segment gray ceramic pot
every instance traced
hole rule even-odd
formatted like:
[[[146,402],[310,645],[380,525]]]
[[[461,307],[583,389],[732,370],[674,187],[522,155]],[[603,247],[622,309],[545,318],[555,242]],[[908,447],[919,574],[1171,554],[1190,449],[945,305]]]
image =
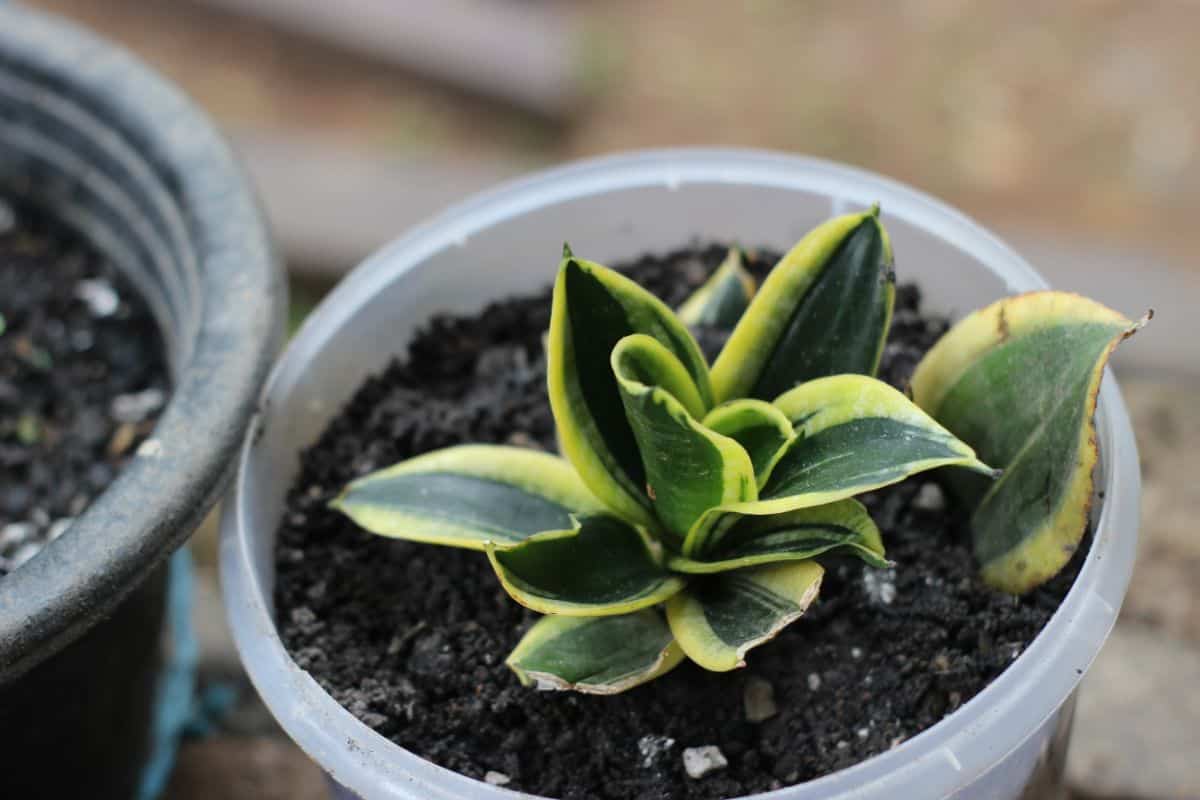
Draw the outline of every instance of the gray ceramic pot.
[[[167,345],[174,392],[146,447],[64,535],[0,583],[0,755],[5,797],[69,797],[85,786],[89,797],[132,797],[146,746],[161,646],[166,559],[189,537],[224,488],[231,457],[255,408],[259,387],[281,340],[286,291],[259,208],[227,144],[189,99],[126,53],[64,22],[0,1],[0,193],[43,208],[86,237],[128,275],[154,311]]]

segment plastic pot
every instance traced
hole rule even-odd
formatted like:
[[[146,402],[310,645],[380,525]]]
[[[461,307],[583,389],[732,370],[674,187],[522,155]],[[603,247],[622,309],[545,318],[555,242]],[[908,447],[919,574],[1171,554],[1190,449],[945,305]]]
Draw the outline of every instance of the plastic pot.
[[[227,145],[185,96],[123,51],[63,22],[12,4],[0,3],[0,195],[38,206],[83,235],[131,279],[157,317],[168,354],[174,392],[151,437],[113,483],[60,538],[0,582],[0,739],[5,797],[63,797],[133,797],[143,782],[142,770],[154,740],[162,661],[172,655],[164,645],[169,556],[190,536],[227,484],[231,463],[256,404],[260,387],[282,338],[285,289],[259,209]]]
[[[563,238],[589,257],[610,262],[675,248],[697,237],[785,248],[826,217],[881,201],[903,278],[920,282],[930,308],[960,315],[1007,293],[1044,287],[1046,283],[1026,262],[984,229],[949,207],[898,183],[855,169],[815,160],[757,151],[669,150],[605,158],[549,171],[478,196],[400,238],[354,271],[311,316],[272,373],[264,407],[244,445],[234,495],[223,517],[220,559],[225,600],[238,648],[251,678],[280,724],[349,796],[411,800],[529,797],[475,781],[422,760],[361,724],[291,660],[277,636],[273,616],[274,542],[285,493],[298,469],[298,451],[312,442],[364,378],[401,350],[413,330],[437,310],[475,311],[490,300],[543,287],[552,280]],[[761,796],[781,800],[985,797],[1002,800],[1057,786],[1070,728],[1073,693],[1114,623],[1132,570],[1138,522],[1139,474],[1134,439],[1117,385],[1109,375],[1104,383],[1097,422],[1102,458],[1095,542],[1078,580],[1043,632],[995,682],[937,725],[888,752],[841,772]]]

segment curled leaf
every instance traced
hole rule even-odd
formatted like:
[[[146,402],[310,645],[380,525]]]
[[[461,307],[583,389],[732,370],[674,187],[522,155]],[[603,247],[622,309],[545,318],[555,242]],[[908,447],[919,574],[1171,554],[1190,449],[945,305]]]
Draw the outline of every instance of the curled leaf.
[[[544,617],[528,631],[506,661],[524,685],[536,685],[539,689],[570,690],[595,694],[616,694],[653,679],[671,670],[683,660],[682,654],[661,614],[653,609],[616,616],[582,618],[555,616]]]
[[[1093,418],[1104,367],[1114,346],[1141,326],[1094,301],[1069,293],[1046,291],[1006,298],[961,320],[932,348],[918,367],[912,381],[913,399],[991,463],[1004,469],[997,482],[973,481],[957,475],[953,484],[962,500],[975,508],[970,523],[975,553],[987,583],[1011,594],[1027,592],[1057,574],[1077,548],[1085,530],[1093,489],[1093,469],[1098,458]]]
[[[727,402],[713,409],[703,420],[705,427],[735,440],[747,451],[753,464],[757,485],[761,488],[766,481],[786,446],[794,436],[794,430],[786,415],[773,405],[764,401],[751,399],[740,399]]]
[[[695,341],[666,305],[629,279],[603,266],[568,255],[562,262],[554,290],[548,348],[548,379],[550,403],[558,429],[561,448],[591,491],[617,513],[641,524],[654,525],[653,507],[644,490],[646,477],[634,433],[627,420],[610,359],[619,340],[637,332],[654,338],[678,359],[694,383],[705,408],[711,405],[711,386],[706,362]]]
[[[714,671],[728,671],[745,665],[745,655],[751,649],[770,640],[789,624],[800,617],[818,595],[823,569],[814,560],[787,563],[753,567],[706,577],[696,581],[685,591],[672,598],[667,605],[667,617],[671,630],[684,653],[703,668]]]
[[[699,423],[677,395],[696,392],[678,360],[655,340],[642,334],[624,338],[613,352],[612,367],[620,386],[621,397],[641,455],[646,483],[646,491],[658,520],[680,543],[691,526],[705,511],[717,505],[753,500],[757,490],[752,462],[745,450],[734,440],[714,432]]]

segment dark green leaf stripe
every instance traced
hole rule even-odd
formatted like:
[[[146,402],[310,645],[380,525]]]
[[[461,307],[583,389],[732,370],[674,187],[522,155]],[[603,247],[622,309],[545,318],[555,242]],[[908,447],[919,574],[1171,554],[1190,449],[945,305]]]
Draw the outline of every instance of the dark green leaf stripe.
[[[744,396],[768,400],[806,380],[841,373],[874,374],[880,358],[894,302],[894,281],[890,243],[875,210],[834,218],[811,231],[776,265],[751,303],[713,367],[714,391],[718,402]]]
[[[932,349],[913,376],[914,397],[992,463],[1004,466],[1004,475],[993,483],[954,480],[960,500],[976,506],[971,522],[974,548],[986,581],[995,588],[1015,593],[1027,592],[1056,574],[1072,556],[1085,530],[1092,492],[1092,473],[1097,457],[1092,417],[1105,363],[1114,346],[1137,327],[1130,320],[1092,301],[1069,293],[1039,292],[1003,300],[964,319]]]
[[[844,500],[832,504],[764,517],[747,516],[738,519],[713,542],[709,542],[709,550],[694,560],[679,556],[669,557],[668,566],[677,571],[688,573],[716,573],[736,568],[776,562],[809,559],[833,550],[845,549],[877,568],[889,566],[878,529],[861,503],[853,500]]]
[[[544,689],[572,690],[597,694],[616,694],[664,674],[679,664],[684,657],[659,611],[644,610],[634,613],[615,616],[589,618],[545,617],[533,626],[506,661],[524,684]]]
[[[741,399],[728,402],[714,409],[703,419],[703,424],[711,430],[734,439],[747,451],[753,464],[757,485],[761,488],[766,481],[785,447],[794,437],[794,429],[789,420],[781,411],[765,401],[750,399]]]
[[[352,482],[331,506],[350,516],[357,524],[378,535],[483,550],[489,541],[502,548],[512,546],[546,531],[571,531],[576,513],[595,513],[602,508],[563,458],[520,448],[470,444],[426,454]]]
[[[867,218],[841,244],[796,306],[784,332],[778,341],[752,392],[753,397],[772,398],[805,381],[834,374],[855,373],[874,375],[878,366],[891,317],[894,295],[894,277],[890,257],[886,256],[882,229],[875,218]]]
[[[606,616],[625,613],[660,603],[683,587],[683,581],[658,564],[640,533],[625,522],[607,514],[585,518],[576,534],[568,537],[531,540],[509,550],[489,549],[489,557],[498,576],[509,594],[520,603],[542,613],[575,616]]]
[[[686,378],[675,357],[647,336],[634,336],[623,340],[613,354],[613,369],[617,376],[625,409],[640,450],[646,477],[646,492],[661,524],[681,542],[692,524],[708,509],[724,504],[754,500],[757,495],[753,466],[749,456],[736,441],[711,431],[698,422],[668,388],[680,382],[666,377],[674,373]],[[641,382],[661,377],[657,386]]]
[[[563,261],[555,287],[548,350],[548,375],[550,402],[559,431],[562,449],[592,491],[618,513],[644,524],[654,524],[650,501],[644,494],[645,475],[636,441],[629,425],[610,364],[613,349],[623,337],[636,333],[647,334],[660,342],[678,358],[694,381],[706,409],[711,403],[711,389],[705,361],[691,335],[663,303],[630,280],[595,263],[569,257]]]
[[[756,502],[729,504],[709,510],[692,527],[685,539],[683,554],[694,559],[743,516],[766,516],[831,503],[896,482],[921,471],[946,466],[960,466],[990,475],[994,472],[976,458],[971,448],[956,439],[898,391],[876,379],[861,375],[841,375],[812,380],[782,395],[773,403],[792,423],[798,433],[776,463]]]
[[[933,461],[954,461],[962,458],[962,452],[954,448],[954,439],[930,434],[927,430],[888,418],[868,417],[849,421],[801,438],[792,444],[777,464],[761,495],[764,499],[801,494],[858,492],[901,480],[911,474],[911,464]]]
[[[942,466],[957,465],[990,475],[994,472],[975,457],[975,452],[894,388],[881,381],[862,375],[837,375],[811,381],[780,396],[774,403],[792,422],[799,434],[778,462],[760,496],[764,500],[802,495],[820,499],[821,504],[893,483],[918,472]]]
[[[675,637],[687,656],[706,669],[723,672],[743,665],[745,654],[752,648],[769,640],[787,625],[801,616],[817,595],[823,571],[814,561],[798,561],[747,568],[705,577],[694,581],[686,591],[668,601],[668,621]]]
[[[741,250],[735,247],[730,249],[725,259],[712,276],[678,308],[678,318],[688,326],[710,326],[727,329],[733,328],[747,308],[756,288],[754,278],[744,269]]]

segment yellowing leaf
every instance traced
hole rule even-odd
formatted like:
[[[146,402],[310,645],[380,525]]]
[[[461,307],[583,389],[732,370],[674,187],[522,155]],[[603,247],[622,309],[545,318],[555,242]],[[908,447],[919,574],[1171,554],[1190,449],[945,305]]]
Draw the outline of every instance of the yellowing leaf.
[[[969,442],[989,464],[1003,468],[1003,476],[993,483],[958,479],[953,482],[963,501],[975,506],[971,522],[974,549],[986,581],[995,588],[1014,593],[1027,592],[1057,574],[1074,553],[1086,528],[1097,455],[1093,417],[1104,366],[1117,343],[1140,327],[1116,312],[1076,294],[1047,291],[1006,298],[963,319],[936,344],[919,365],[912,382],[914,400],[963,440]]]

